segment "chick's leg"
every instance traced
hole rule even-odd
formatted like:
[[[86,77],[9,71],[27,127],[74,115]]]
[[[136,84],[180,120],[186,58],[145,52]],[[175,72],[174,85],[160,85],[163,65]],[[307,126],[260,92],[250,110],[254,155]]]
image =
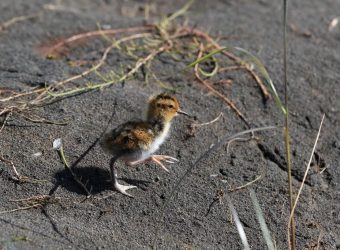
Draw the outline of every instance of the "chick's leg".
[[[147,161],[151,161],[156,163],[157,164],[166,171],[169,172],[169,171],[164,165],[161,161],[164,161],[168,163],[174,163],[179,161],[179,160],[173,157],[165,155],[153,155],[143,160],[140,160],[127,163],[131,166],[133,166]]]
[[[179,160],[173,157],[165,155],[152,155],[151,157],[150,155],[150,160],[156,163],[157,164],[166,171],[169,172],[169,170],[165,167],[161,161],[165,161],[165,162],[173,164],[174,163],[179,161]]]
[[[134,188],[136,188],[136,186],[130,185],[123,185],[118,183],[118,176],[116,168],[115,170],[114,164],[116,160],[116,158],[112,158],[110,162],[110,168],[111,180],[114,187],[117,191],[123,194],[133,198],[133,196],[126,192],[128,190]]]

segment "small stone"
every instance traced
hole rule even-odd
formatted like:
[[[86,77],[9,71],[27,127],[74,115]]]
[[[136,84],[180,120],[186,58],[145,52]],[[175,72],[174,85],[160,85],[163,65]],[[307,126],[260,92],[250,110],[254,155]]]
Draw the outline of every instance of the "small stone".
[[[228,174],[228,172],[224,169],[221,168],[219,171],[223,176],[227,176]]]
[[[292,151],[292,154],[295,158],[297,155],[297,151],[295,149]]]

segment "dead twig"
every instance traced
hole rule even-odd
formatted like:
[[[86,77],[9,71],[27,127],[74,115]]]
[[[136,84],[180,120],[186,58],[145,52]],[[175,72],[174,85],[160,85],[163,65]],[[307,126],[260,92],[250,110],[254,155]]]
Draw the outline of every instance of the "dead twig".
[[[14,212],[18,211],[27,210],[33,208],[42,208],[47,205],[50,204],[52,204],[60,202],[60,198],[58,197],[53,197],[49,195],[37,195],[39,196],[35,196],[28,198],[13,200],[9,200],[12,202],[16,202],[20,203],[19,208],[14,209],[10,210],[2,211],[1,210],[0,215]]]
[[[123,28],[106,30],[99,30],[82,33],[77,34],[67,38],[51,46],[47,46],[40,49],[40,51],[42,51],[44,55],[50,55],[57,51],[57,50],[62,48],[68,45],[69,44],[73,43],[82,39],[88,39],[94,37],[112,35],[116,35],[121,33],[125,33],[144,32],[151,31],[155,29],[156,28],[152,25],[148,25],[150,26],[143,26],[127,28]]]
[[[33,123],[40,123],[51,124],[64,126],[68,124],[66,121],[56,121],[50,120],[36,116],[32,114],[28,114],[20,113],[18,114],[27,120]]]
[[[288,222],[287,231],[287,238],[289,241],[290,237],[290,232],[292,219],[294,215],[296,207],[298,203],[303,188],[313,159],[314,153],[316,149],[317,144],[321,133],[321,130],[325,116],[325,114],[323,114],[319,127],[318,133],[317,133],[316,137],[311,154],[311,155],[308,162],[307,167],[305,171],[304,176],[297,194],[292,207],[289,218]]]
[[[49,204],[56,203],[60,201],[60,198],[58,197],[53,197],[49,195],[36,195],[38,196],[34,196],[27,198],[11,200],[9,201],[14,202],[21,202],[19,203],[23,206],[30,206],[39,204],[43,206]]]
[[[258,140],[258,138],[253,135],[255,134],[252,134],[251,137],[247,138],[241,138],[243,137],[235,138],[231,140],[227,143],[226,153],[228,154],[229,152],[230,145],[234,142],[238,141],[245,142],[255,139],[256,140]]]
[[[244,64],[242,60],[238,57],[231,53],[224,50],[221,51],[222,55],[223,54],[233,61],[243,66],[247,72],[251,75],[259,86],[263,94],[263,95],[267,98],[271,97],[267,89],[260,78],[254,71],[250,65],[246,64]],[[201,37],[211,44],[217,49],[222,49],[223,47],[218,44],[211,36],[204,32],[200,30],[193,28],[187,27],[183,27],[177,32],[188,34],[186,35],[192,34],[198,37]]]
[[[0,161],[4,162],[6,164],[10,165],[13,171],[15,176],[10,177],[14,180],[20,182],[18,183],[27,182],[29,178],[25,176],[20,175],[16,169],[15,165],[14,165],[13,161],[6,159],[0,156]]]
[[[231,192],[237,191],[245,188],[251,185],[261,179],[263,177],[260,175],[258,176],[253,180],[245,184],[238,187],[233,188],[229,188],[228,191]]]
[[[199,64],[196,64],[194,68],[194,71],[196,79],[200,82],[206,87],[213,93],[224,100],[229,106],[232,110],[234,110],[239,117],[249,126],[249,124],[245,117],[232,101],[227,97],[213,87],[209,84],[208,80],[203,80],[200,76],[198,70]],[[197,59],[201,58],[203,54],[204,48],[203,43],[202,45],[201,43],[199,52],[197,58]]]
[[[105,50],[101,58],[97,64],[88,70],[85,71],[80,74],[77,75],[66,79],[56,83],[49,87],[47,89],[47,95],[50,95],[55,96],[55,94],[53,93],[48,92],[51,89],[56,89],[60,86],[72,81],[82,78],[89,74],[98,70],[105,62],[110,51],[121,43],[134,39],[142,38],[147,36],[151,34],[148,33],[143,33],[139,34],[135,34],[131,36],[125,37],[113,43],[105,49]],[[42,97],[45,93],[46,96],[46,92],[44,92],[33,101],[30,103],[33,104],[42,101]]]
[[[0,24],[0,32],[4,30],[18,22],[24,21],[30,19],[38,17],[40,14],[41,16],[42,11],[40,11],[40,12],[36,14],[26,15],[14,17],[10,19],[9,20],[4,22],[5,23]]]
[[[193,123],[189,125],[190,127],[190,134],[193,135],[196,131],[197,128],[204,126],[210,125],[218,121],[223,115],[223,114],[221,111],[220,113],[217,117],[212,120],[208,122],[202,123]]]
[[[6,124],[7,121],[11,114],[11,112],[9,112],[5,114],[5,117],[0,128],[0,133],[1,133]]]
[[[13,93],[10,96],[0,99],[0,102],[7,102],[13,99],[14,99],[25,96],[35,94],[33,93],[38,93],[43,91],[45,89],[39,88],[33,88],[35,89],[25,92],[20,92],[18,93],[13,90],[11,90],[9,91]],[[1,90],[0,88],[0,92],[1,94]]]
[[[218,72],[222,72],[235,70],[239,70],[246,69],[246,67],[244,66],[240,66],[236,65],[238,66],[232,66],[224,67],[219,69]]]
[[[204,215],[207,216],[209,214],[213,206],[218,202],[218,204],[222,204],[223,202],[224,193],[222,189],[218,189],[220,190],[217,190],[215,196],[209,206],[206,214]]]
[[[1,210],[0,215],[3,214],[11,213],[14,212],[23,210],[27,210],[33,208],[38,208],[42,206],[39,204],[30,206],[24,207],[22,207],[10,210],[2,211]]]
[[[103,88],[111,85],[117,82],[122,82],[124,81],[134,74],[139,70],[141,66],[145,65],[148,61],[152,60],[155,56],[163,52],[171,47],[171,45],[164,45],[153,51],[147,56],[137,61],[134,67],[126,74],[119,78],[119,80],[113,80],[98,84],[91,85],[86,87],[72,89],[72,90],[67,91],[59,93],[48,93],[51,95],[55,97],[62,96],[73,95],[74,94],[92,90],[97,89]]]

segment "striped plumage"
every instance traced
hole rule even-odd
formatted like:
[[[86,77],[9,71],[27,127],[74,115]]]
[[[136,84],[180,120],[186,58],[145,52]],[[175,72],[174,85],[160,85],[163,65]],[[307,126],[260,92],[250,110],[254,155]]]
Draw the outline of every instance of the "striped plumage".
[[[117,159],[124,161],[128,165],[135,165],[148,160],[155,162],[167,171],[168,171],[161,162],[161,159],[169,163],[173,163],[178,159],[168,156],[152,155],[166,139],[169,133],[172,119],[178,114],[187,114],[180,110],[178,102],[176,98],[168,94],[162,93],[150,99],[148,104],[147,119],[144,121],[130,121],[125,123],[106,133],[100,143],[105,152],[109,153],[112,157],[110,165],[111,175],[112,181],[116,190],[126,195],[131,196],[125,191],[136,186],[123,186],[117,182],[117,174],[114,167],[114,164]]]

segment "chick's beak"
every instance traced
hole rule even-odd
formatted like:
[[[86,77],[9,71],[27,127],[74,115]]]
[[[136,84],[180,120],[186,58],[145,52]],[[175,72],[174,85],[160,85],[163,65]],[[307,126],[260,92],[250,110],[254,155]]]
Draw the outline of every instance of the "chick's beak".
[[[177,112],[179,114],[186,115],[184,116],[192,117],[192,116],[185,112],[179,109]]]

